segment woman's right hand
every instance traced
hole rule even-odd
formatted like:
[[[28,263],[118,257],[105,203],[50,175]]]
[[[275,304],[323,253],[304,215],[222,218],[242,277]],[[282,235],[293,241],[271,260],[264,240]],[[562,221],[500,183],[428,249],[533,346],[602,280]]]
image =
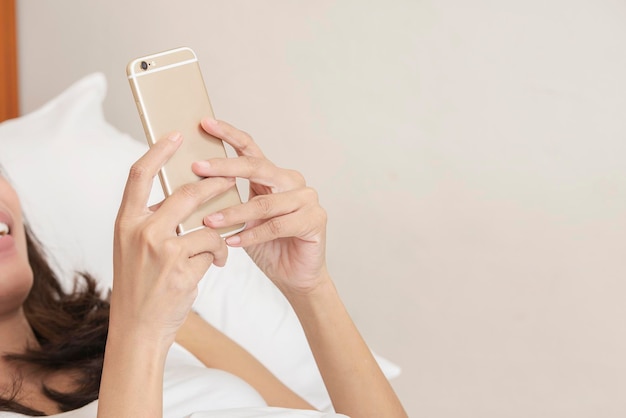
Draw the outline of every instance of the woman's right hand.
[[[159,204],[151,207],[147,205],[154,178],[160,169],[179,147],[182,141],[181,134],[173,134],[153,145],[131,168],[116,221],[114,239],[114,272],[110,311],[110,319],[99,395],[98,418],[157,418],[162,416],[163,375],[166,356],[179,328],[187,317],[197,292],[197,284],[211,264],[224,265],[227,255],[227,248],[221,237],[213,229],[203,228],[179,237],[176,232],[177,225],[206,200],[234,186],[234,179],[222,178],[210,178],[183,186]],[[137,396],[138,387],[142,396]]]
[[[115,226],[114,247],[114,277],[111,301],[111,330],[140,336],[144,339],[168,347],[174,340],[177,331],[184,321],[197,294],[197,284],[212,263],[223,267],[227,257],[227,248],[222,238],[211,228],[203,228],[179,237],[176,232],[177,225],[205,201],[236,185],[234,179],[221,177],[206,179],[183,186],[159,204],[151,207],[146,206],[154,179],[159,170],[178,148],[183,140],[180,134],[174,133],[155,144],[131,167]]]

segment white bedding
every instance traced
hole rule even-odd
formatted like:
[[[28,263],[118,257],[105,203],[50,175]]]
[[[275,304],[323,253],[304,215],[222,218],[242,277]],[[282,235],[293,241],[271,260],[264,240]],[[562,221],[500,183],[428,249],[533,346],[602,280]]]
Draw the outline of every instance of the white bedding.
[[[345,417],[345,415],[326,412],[269,407],[255,389],[239,378],[224,371],[207,368],[190,353],[180,345],[174,344],[170,350],[166,363],[164,379],[163,414],[165,418],[208,418],[212,417],[235,418],[248,418],[257,417],[262,418],[333,417]],[[97,414],[97,400],[81,408],[52,416],[56,418],[95,418]],[[0,418],[16,418],[25,416],[17,413],[0,412]],[[138,387],[137,396],[141,396],[141,391]]]
[[[271,418],[322,417],[345,417],[345,415],[326,412],[269,407],[257,392],[244,381],[234,376],[222,371],[208,369],[180,345],[174,345],[170,351],[166,366],[164,389],[164,417],[204,418],[217,417],[233,418],[264,417]]]
[[[309,417],[324,417],[328,418],[337,417],[345,417],[345,415],[330,413],[322,413],[314,411],[309,411],[278,408],[266,407],[264,408],[246,408],[226,410],[201,412],[192,414],[187,418],[272,418],[286,418]]]
[[[325,413],[321,412],[270,407],[245,407],[243,408],[236,408],[217,410],[196,412],[181,418],[301,418],[311,417],[326,418],[337,418],[346,417],[345,415],[332,413]],[[78,410],[51,416],[54,418],[95,418],[97,413],[97,403],[92,403]],[[23,418],[24,415],[0,412],[0,417],[7,418]],[[171,417],[166,415],[165,417]]]

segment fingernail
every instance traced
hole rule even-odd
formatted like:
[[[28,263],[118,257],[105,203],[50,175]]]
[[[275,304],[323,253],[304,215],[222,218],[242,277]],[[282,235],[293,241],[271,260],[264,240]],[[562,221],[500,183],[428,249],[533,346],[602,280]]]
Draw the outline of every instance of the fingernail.
[[[215,126],[218,124],[217,120],[211,117],[206,117],[205,120],[207,124]]]
[[[236,245],[240,244],[241,240],[241,239],[238,235],[234,235],[236,236],[228,237],[225,241],[227,245]]]
[[[169,141],[175,142],[179,141],[182,137],[182,135],[178,132],[173,132],[167,137]]]
[[[197,168],[204,169],[210,169],[211,166],[209,162],[204,160],[202,161],[197,161],[193,164],[195,164]]]
[[[218,222],[223,221],[224,217],[224,215],[223,214],[218,212],[207,216],[205,218],[207,222],[214,223]]]

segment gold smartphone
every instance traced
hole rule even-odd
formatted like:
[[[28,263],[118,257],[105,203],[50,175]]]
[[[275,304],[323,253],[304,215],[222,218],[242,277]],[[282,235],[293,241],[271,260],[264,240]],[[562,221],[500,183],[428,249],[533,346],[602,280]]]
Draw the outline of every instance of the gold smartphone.
[[[208,159],[228,157],[222,141],[206,133],[200,125],[201,118],[214,115],[202,76],[197,56],[191,48],[182,47],[134,59],[127,65],[127,73],[130,85],[149,146],[175,130],[183,134],[183,144],[160,171],[159,176],[165,196],[170,196],[179,186],[201,179],[191,171],[191,162]],[[206,202],[178,226],[177,233],[181,235],[203,227],[203,217],[209,214],[242,203],[237,187],[233,187],[222,194]],[[245,223],[217,230],[223,237],[239,232],[244,228]]]

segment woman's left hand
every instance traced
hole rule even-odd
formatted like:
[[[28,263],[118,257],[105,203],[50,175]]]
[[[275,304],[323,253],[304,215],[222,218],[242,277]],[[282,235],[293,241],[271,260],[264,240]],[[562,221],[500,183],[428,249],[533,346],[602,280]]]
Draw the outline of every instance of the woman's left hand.
[[[283,293],[288,292],[306,293],[314,289],[323,281],[328,279],[325,256],[326,222],[326,212],[319,204],[317,192],[306,185],[303,176],[296,171],[277,167],[265,157],[260,149],[249,135],[224,122],[206,118],[201,123],[206,132],[230,144],[237,152],[238,158],[213,159],[194,163],[193,170],[197,175],[204,177],[240,177],[250,180],[250,193],[248,202],[206,216],[204,222],[210,228],[221,228],[245,222],[246,226],[244,230],[226,239],[228,246],[243,247],[255,262]]]
[[[214,228],[232,226],[246,221],[246,229],[226,239],[227,245],[244,247],[256,263],[286,296],[299,319],[336,411],[351,416],[365,416],[406,417],[404,409],[347,312],[327,272],[325,257],[326,214],[319,204],[316,192],[307,186],[302,176],[295,171],[279,168],[267,160],[259,148],[247,134],[223,122],[205,118],[201,124],[207,132],[233,146],[240,157],[229,159],[215,159],[194,164],[194,172],[200,176],[237,177],[247,178],[250,182],[250,198],[248,202],[207,216],[204,224]]]

